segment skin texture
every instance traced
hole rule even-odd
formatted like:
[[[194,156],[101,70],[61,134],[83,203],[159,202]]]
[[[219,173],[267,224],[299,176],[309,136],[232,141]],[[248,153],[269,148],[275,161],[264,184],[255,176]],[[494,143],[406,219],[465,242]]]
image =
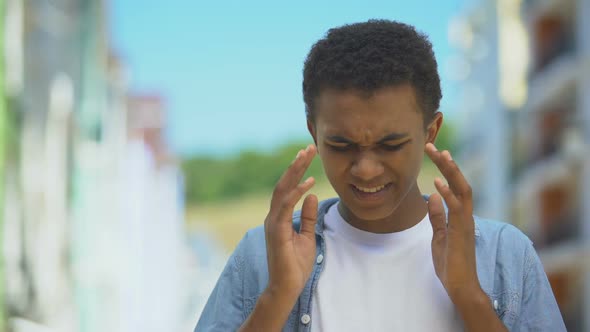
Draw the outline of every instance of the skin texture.
[[[433,263],[437,275],[462,318],[466,331],[507,331],[501,320],[497,317],[479,283],[476,270],[475,244],[472,189],[448,151],[439,152],[432,143],[427,143],[424,150],[441,172],[449,184],[444,183],[440,178],[435,179],[434,183],[438,192],[430,196],[428,206],[430,221],[433,229],[432,248]],[[443,198],[448,208],[448,220],[442,202]]]
[[[421,166],[426,142],[433,142],[442,123],[442,117],[439,112],[432,123],[425,132],[423,124],[423,117],[417,105],[414,90],[409,84],[380,89],[370,95],[352,90],[325,90],[317,100],[316,107],[320,110],[313,122],[309,121],[307,125],[316,144],[328,178],[341,200],[340,206],[342,215],[352,226],[369,232],[382,233],[398,232],[413,226],[423,219],[427,211],[427,206],[417,186],[417,179]],[[388,186],[379,199],[362,199],[358,197],[356,187],[374,188],[382,185]],[[389,135],[402,136],[388,140],[382,140]]]
[[[269,274],[269,283],[266,289],[260,297],[254,310],[242,326],[239,331],[280,331],[312,271],[315,258],[316,245],[315,234],[315,227],[317,216],[318,201],[315,195],[307,195],[302,206],[301,219],[301,228],[299,233],[293,230],[292,223],[292,215],[296,204],[302,197],[314,184],[314,178],[309,178],[300,183],[305,172],[316,154],[316,148],[312,144],[304,150],[300,150],[295,159],[278,182],[272,196],[270,209],[264,223]]]
[[[328,178],[341,200],[341,212],[345,220],[356,228],[375,233],[396,232],[415,226],[428,212],[433,229],[432,250],[435,271],[462,318],[466,331],[506,331],[479,284],[476,271],[473,210],[471,189],[448,151],[437,151],[433,143],[442,124],[442,115],[438,112],[425,128],[422,113],[417,105],[415,92],[410,84],[402,84],[379,89],[370,94],[352,90],[326,90],[317,98],[317,117],[308,121],[308,127],[323,163]],[[301,182],[304,173],[316,153],[316,147],[310,146],[300,152],[279,181],[273,193],[270,210],[265,221],[265,229],[268,257],[269,283],[253,311],[241,328],[240,331],[280,331],[312,271],[315,260],[316,245],[314,228],[316,223],[318,202],[315,196],[309,195],[305,198],[302,209],[302,225],[299,233],[292,229],[291,218],[295,205],[314,184],[311,178]],[[438,179],[434,182],[439,194],[434,193],[426,204],[416,182],[425,153],[432,159],[450,185]],[[376,188],[387,185],[379,194],[368,196],[357,193],[355,187]],[[443,198],[449,207],[448,222],[442,203]]]

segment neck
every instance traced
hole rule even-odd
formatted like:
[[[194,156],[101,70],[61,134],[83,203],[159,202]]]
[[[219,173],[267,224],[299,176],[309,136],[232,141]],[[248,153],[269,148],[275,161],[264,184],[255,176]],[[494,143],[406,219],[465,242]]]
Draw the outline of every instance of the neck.
[[[390,233],[399,232],[411,228],[420,222],[425,216],[428,210],[426,202],[416,183],[390,215],[382,219],[376,220],[364,220],[357,217],[341,203],[339,206],[339,212],[346,221],[355,228],[374,233]]]

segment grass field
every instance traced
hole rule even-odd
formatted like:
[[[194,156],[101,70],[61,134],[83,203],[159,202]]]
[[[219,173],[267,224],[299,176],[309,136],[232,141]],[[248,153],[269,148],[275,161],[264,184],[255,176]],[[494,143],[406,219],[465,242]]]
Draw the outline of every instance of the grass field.
[[[188,206],[186,210],[187,227],[189,232],[205,232],[218,240],[227,252],[232,251],[248,229],[255,227],[262,224],[269,208],[271,191],[267,193],[251,194],[238,199],[221,202],[208,203],[200,205]],[[431,193],[435,190],[433,184],[434,176],[440,176],[438,172],[431,163],[426,162],[418,181],[419,186],[423,193]],[[310,192],[317,195],[319,200],[336,196],[330,184],[326,181],[319,181]],[[301,201],[297,207],[300,207]]]

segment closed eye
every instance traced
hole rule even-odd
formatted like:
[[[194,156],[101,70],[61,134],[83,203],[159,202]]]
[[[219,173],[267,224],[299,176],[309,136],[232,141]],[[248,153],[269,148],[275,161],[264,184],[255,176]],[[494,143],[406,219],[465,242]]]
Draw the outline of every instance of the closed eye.
[[[343,152],[350,151],[357,148],[357,144],[340,144],[336,145],[332,144],[327,144],[328,147],[333,150],[339,152]],[[398,151],[402,149],[406,144],[410,142],[411,141],[407,141],[400,144],[393,145],[387,144],[379,144],[380,148],[386,151],[391,152]]]
[[[381,145],[382,149],[383,149],[387,151],[397,151],[399,150],[408,143],[410,142],[408,141],[404,142],[403,143],[394,145],[384,144]]]
[[[328,144],[328,147],[333,150],[335,151],[342,152],[348,151],[352,149],[353,145],[349,144],[341,145],[336,145]]]

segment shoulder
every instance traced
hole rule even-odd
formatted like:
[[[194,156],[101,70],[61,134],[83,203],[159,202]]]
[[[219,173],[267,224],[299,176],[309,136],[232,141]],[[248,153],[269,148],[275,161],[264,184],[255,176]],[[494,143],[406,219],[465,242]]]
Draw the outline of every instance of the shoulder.
[[[476,216],[474,216],[476,227],[476,237],[478,242],[485,247],[493,247],[502,246],[503,250],[516,249],[525,250],[532,246],[531,240],[520,230],[511,224],[505,222],[483,218]]]
[[[484,266],[489,264],[490,269],[494,270],[498,267],[502,267],[509,270],[516,275],[524,275],[531,264],[531,260],[537,256],[531,240],[520,230],[516,227],[506,222],[475,217],[476,227],[476,251],[478,262]]]
[[[525,234],[513,225],[504,222],[475,217],[476,228],[479,234],[476,234],[476,254],[478,265],[478,269],[483,279],[489,279],[490,286],[497,285],[498,281],[502,280],[511,284],[511,287],[521,288],[521,283],[531,266],[533,260],[537,257],[531,241]]]
[[[524,291],[524,282],[531,256],[534,252],[531,242],[527,236],[514,226],[505,222],[475,217],[476,229],[476,249],[477,271],[481,287],[495,304],[497,313],[507,326],[512,326],[518,319]]]
[[[233,256],[249,257],[253,257],[261,255],[266,256],[266,243],[265,239],[264,226],[260,225],[247,231],[241,240],[238,244],[234,251]]]
[[[480,230],[476,242],[477,268],[481,286],[497,307],[496,311],[508,328],[517,330],[554,331],[564,331],[563,322],[544,269],[531,240],[524,233],[514,226],[508,223],[480,218],[476,218],[476,227]]]
[[[535,250],[530,239],[521,231],[516,227],[508,223],[504,222],[476,217],[475,220],[477,229],[479,234],[476,234],[476,249],[477,267],[482,285],[490,290],[499,286],[505,289],[517,290],[522,289],[524,281],[528,272],[538,260]]]

